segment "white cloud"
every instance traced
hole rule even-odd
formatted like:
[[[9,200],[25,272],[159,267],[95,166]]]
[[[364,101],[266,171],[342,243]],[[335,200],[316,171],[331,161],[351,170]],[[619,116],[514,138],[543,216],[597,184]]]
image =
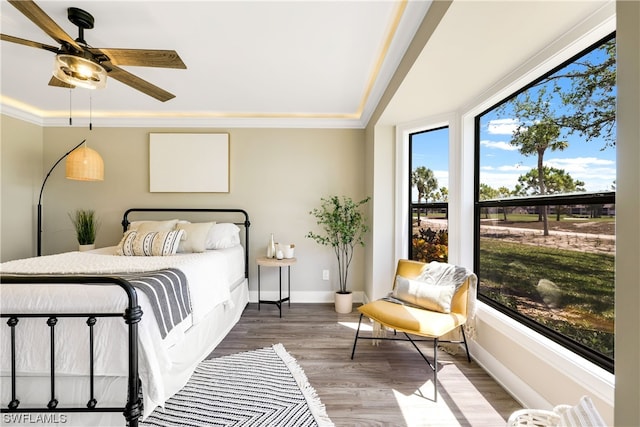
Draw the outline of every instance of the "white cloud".
[[[594,157],[578,157],[574,158],[552,158],[545,162],[546,164],[551,165],[558,168],[569,167],[589,167],[593,165],[600,166],[611,166],[615,167],[615,162],[612,160],[603,159]]]
[[[520,122],[516,119],[510,118],[505,119],[497,119],[489,121],[487,128],[487,132],[490,134],[508,135],[512,135],[517,128]]]
[[[614,160],[610,160],[593,157],[579,157],[575,158],[555,158],[545,161],[545,166],[553,167],[562,169],[574,179],[584,181],[586,191],[603,191],[610,190],[611,186],[616,178],[616,168]]]
[[[503,141],[497,141],[483,140],[479,142],[483,146],[494,149],[509,151],[514,151],[518,150],[518,147]]]
[[[492,172],[486,172],[482,171],[480,178],[482,183],[496,189],[504,186],[512,190],[513,190],[518,182],[518,177],[523,173],[519,172],[514,173]]]
[[[505,172],[517,172],[521,174],[525,174],[533,167],[529,166],[528,166],[518,163],[519,164],[512,165],[508,165],[498,166],[497,170]]]
[[[545,166],[562,169],[570,175],[573,179],[583,181],[585,190],[590,192],[597,191],[610,191],[612,185],[616,179],[616,161],[594,157],[576,157],[574,158],[552,158],[544,161]],[[518,182],[518,177],[525,174],[530,170],[536,167],[534,158],[530,158],[533,162],[529,164],[524,163],[508,164],[497,166],[485,166],[481,167],[481,182],[494,188],[498,188],[503,186],[513,190]]]

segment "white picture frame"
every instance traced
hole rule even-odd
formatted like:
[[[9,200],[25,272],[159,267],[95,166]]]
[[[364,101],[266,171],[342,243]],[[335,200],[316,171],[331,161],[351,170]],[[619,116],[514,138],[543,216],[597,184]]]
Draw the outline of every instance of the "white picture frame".
[[[229,134],[225,133],[190,134],[186,133],[150,133],[149,153],[150,167],[150,192],[206,192],[229,193]]]

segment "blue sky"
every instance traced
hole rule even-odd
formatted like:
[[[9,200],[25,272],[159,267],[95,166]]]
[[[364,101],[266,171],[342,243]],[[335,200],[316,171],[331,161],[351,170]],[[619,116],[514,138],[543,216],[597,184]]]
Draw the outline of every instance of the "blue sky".
[[[482,116],[480,124],[480,182],[496,189],[503,186],[512,191],[518,182],[518,177],[537,167],[537,155],[525,157],[519,152],[517,147],[509,144],[520,121],[511,110],[498,111],[494,109]],[[544,154],[544,166],[562,169],[574,179],[585,182],[585,191],[610,191],[615,180],[616,168],[616,158],[615,147],[606,147],[603,139],[586,141],[584,137],[577,134],[568,135],[566,131],[561,134],[560,139],[568,142],[568,148],[562,151],[552,151],[548,148]],[[448,129],[442,129],[414,135],[412,141],[412,170],[419,166],[424,166],[434,171],[440,187],[448,187]],[[589,60],[594,63],[604,60],[603,50],[597,49],[584,56],[581,60]],[[548,105],[566,114],[556,96]],[[567,78],[558,82],[564,89],[568,89],[570,84]],[[571,64],[557,73],[569,70],[578,70],[577,66]],[[414,190],[414,200],[418,199]]]
[[[509,142],[518,122],[515,118],[493,118],[489,115],[481,124],[480,148],[481,162],[480,181],[496,189],[503,185],[511,190],[515,187],[518,177],[537,167],[537,156],[525,157],[513,146]],[[615,179],[616,167],[614,147],[601,150],[605,142],[601,140],[584,141],[579,135],[569,135],[564,138],[569,144],[568,148],[562,151],[545,150],[544,161],[545,166],[562,169],[575,179],[584,182],[586,191],[599,191],[610,190]]]
[[[449,188],[448,181],[448,128],[436,130],[413,135],[412,140],[412,163],[411,170],[415,170],[418,166],[424,166],[432,170],[438,182],[438,188],[445,187]],[[414,188],[412,191],[412,197],[413,201],[417,201],[417,193]]]
[[[480,140],[481,172],[481,182],[497,189],[503,185],[513,191],[520,175],[526,174],[530,169],[537,167],[537,156],[525,157],[518,152],[517,147],[511,146],[509,142],[518,122],[515,118],[500,118],[488,116],[482,122]],[[603,141],[594,140],[586,142],[577,135],[566,137],[570,147],[562,151],[546,151],[544,158],[545,165],[564,170],[577,180],[584,181],[586,191],[609,191],[615,179],[616,167],[615,148],[600,149],[605,145]],[[448,128],[414,135],[412,142],[412,170],[419,166],[424,166],[434,171],[439,187],[448,187]],[[417,201],[417,194],[414,194],[414,201]]]

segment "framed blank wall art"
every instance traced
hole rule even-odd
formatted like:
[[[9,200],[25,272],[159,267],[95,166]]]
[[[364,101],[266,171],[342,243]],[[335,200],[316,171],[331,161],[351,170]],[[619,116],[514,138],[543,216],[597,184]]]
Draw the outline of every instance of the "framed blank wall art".
[[[150,133],[150,192],[229,192],[229,135],[225,133],[210,134]]]

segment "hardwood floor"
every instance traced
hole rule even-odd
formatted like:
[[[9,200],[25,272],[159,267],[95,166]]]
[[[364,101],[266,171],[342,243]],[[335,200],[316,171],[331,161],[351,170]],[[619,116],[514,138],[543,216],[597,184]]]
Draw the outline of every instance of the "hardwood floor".
[[[510,413],[520,408],[519,404],[473,361],[468,363],[464,352],[454,356],[438,351],[438,401],[433,402],[433,373],[409,342],[383,341],[377,347],[367,340],[358,340],[354,361],[350,359],[359,314],[355,309],[351,314],[343,315],[335,312],[332,304],[304,304],[292,303],[290,307],[284,305],[281,319],[276,306],[262,304],[259,312],[256,304],[248,304],[240,321],[209,357],[217,357],[242,351],[252,350],[280,343],[295,357],[326,407],[328,415],[337,426],[504,426]],[[427,356],[432,354],[431,343],[421,343],[420,347]]]

